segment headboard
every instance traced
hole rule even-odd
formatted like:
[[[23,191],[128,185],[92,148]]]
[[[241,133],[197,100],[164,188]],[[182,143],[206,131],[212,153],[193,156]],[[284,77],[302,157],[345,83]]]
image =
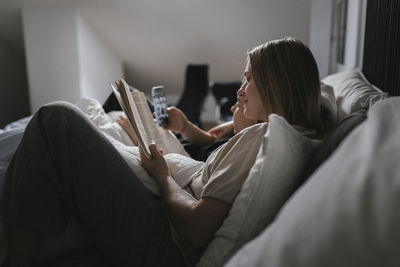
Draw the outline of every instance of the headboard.
[[[365,31],[364,50],[362,71],[370,82],[391,95],[396,96],[400,95],[400,0],[367,0],[367,9]]]

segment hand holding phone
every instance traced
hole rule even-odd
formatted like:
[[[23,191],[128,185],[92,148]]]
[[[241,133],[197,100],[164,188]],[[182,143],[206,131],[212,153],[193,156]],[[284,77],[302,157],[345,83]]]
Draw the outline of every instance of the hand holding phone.
[[[164,86],[156,86],[152,88],[152,94],[154,109],[156,116],[156,121],[158,126],[164,126],[168,125],[169,119],[167,111],[167,103],[166,99]]]

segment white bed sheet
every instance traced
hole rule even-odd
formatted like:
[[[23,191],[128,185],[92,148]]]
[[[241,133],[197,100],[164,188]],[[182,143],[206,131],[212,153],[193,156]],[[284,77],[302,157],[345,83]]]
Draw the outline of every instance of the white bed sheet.
[[[5,176],[9,163],[17,148],[23,135],[25,127],[31,118],[31,116],[17,121],[8,125],[2,130],[0,130],[0,198],[3,191],[4,184],[4,180]],[[6,256],[7,250],[7,228],[0,216],[0,266],[4,261]]]

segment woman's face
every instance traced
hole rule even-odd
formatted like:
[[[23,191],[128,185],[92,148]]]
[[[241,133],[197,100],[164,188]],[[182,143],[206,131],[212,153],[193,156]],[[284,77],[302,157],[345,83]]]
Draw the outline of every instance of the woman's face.
[[[255,120],[249,119],[244,116],[244,107],[242,102],[238,99],[236,103],[231,107],[231,112],[233,113],[233,117],[234,133],[235,134],[248,127],[258,122]]]
[[[254,81],[251,70],[249,62],[248,62],[244,73],[245,79],[241,87],[237,93],[238,100],[240,100],[243,104],[244,111],[244,115],[246,118],[258,121],[267,121],[268,117],[266,112],[258,89]]]

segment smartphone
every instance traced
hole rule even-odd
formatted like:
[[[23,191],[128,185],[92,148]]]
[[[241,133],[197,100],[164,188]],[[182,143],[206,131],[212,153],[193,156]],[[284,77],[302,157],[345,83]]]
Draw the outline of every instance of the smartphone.
[[[168,124],[169,120],[167,110],[167,103],[166,99],[164,86],[156,86],[152,88],[152,92],[153,104],[156,117],[156,121],[158,126],[165,126]]]

